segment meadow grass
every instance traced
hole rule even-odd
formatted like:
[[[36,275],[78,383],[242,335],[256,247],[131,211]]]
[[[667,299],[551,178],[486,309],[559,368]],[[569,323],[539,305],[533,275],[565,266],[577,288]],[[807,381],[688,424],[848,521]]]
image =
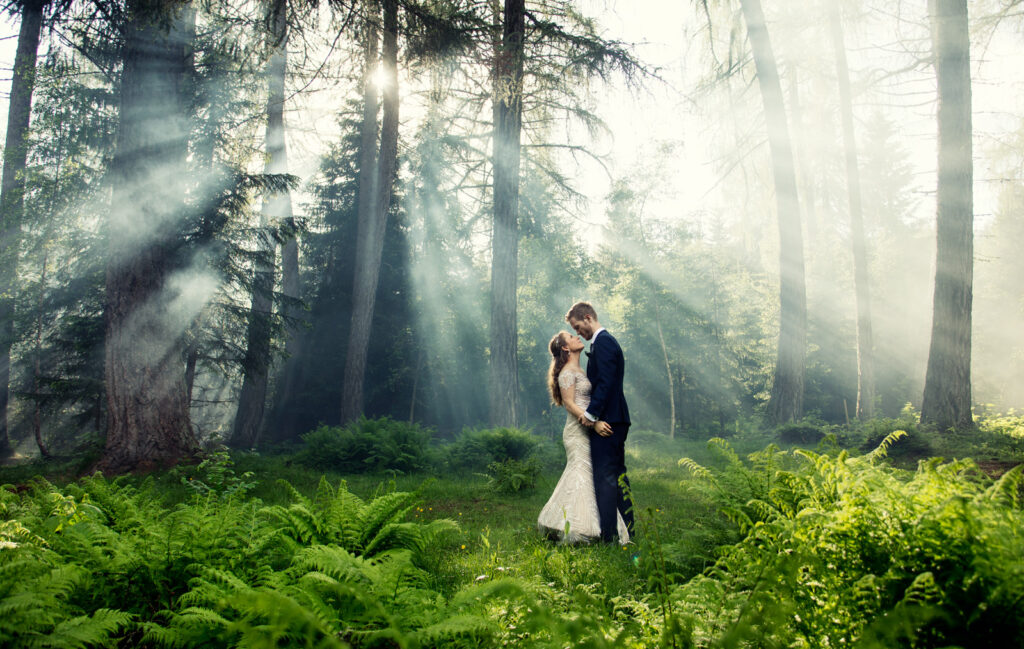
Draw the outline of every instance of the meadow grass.
[[[842,437],[827,429],[815,452],[797,451],[763,433],[737,435],[726,441],[670,440],[655,431],[631,432],[627,452],[637,523],[633,544],[562,545],[536,530],[536,517],[558,481],[564,460],[551,440],[542,440],[541,473],[533,486],[506,494],[481,470],[454,468],[441,452],[428,471],[346,474],[302,465],[299,455],[213,451],[201,462],[151,474],[75,481],[67,462],[38,463],[0,471],[0,483],[16,483],[0,503],[19,516],[0,527],[15,547],[33,540],[19,520],[45,536],[71,571],[85,567],[109,580],[103,605],[135,615],[137,597],[119,600],[124,561],[155,575],[145,605],[170,617],[156,625],[119,618],[114,627],[145,633],[169,647],[188,646],[181,638],[215,633],[231,647],[237,624],[277,620],[289,628],[310,623],[318,605],[312,583],[355,570],[360,592],[397,617],[365,620],[346,608],[337,619],[360,624],[361,633],[421,633],[426,647],[436,635],[454,648],[487,637],[495,646],[529,640],[536,646],[564,646],[616,637],[637,646],[743,646],[742,638],[773,637],[772,646],[797,646],[789,640],[884,633],[873,619],[891,619],[897,626],[915,618],[918,600],[941,605],[944,616],[984,601],[998,618],[1024,598],[1012,575],[1020,574],[1019,507],[1024,488],[1019,467],[997,482],[992,473],[1020,461],[1021,418],[1009,418],[981,426],[975,433],[928,440],[909,449],[939,448],[961,458],[974,452],[991,463],[923,461],[913,472],[900,468],[914,457],[848,457],[841,445],[860,452],[863,439],[897,425],[882,447],[888,449],[905,437],[901,420],[880,421]],[[374,530],[374,512],[387,512],[404,532],[386,539],[411,541],[411,554],[367,561],[345,553],[371,551],[373,544],[348,534],[353,521]],[[941,642],[977,633],[977,625],[965,618],[947,624],[938,618],[920,628]],[[247,580],[265,597],[293,597],[304,603],[289,620],[279,619]],[[956,574],[968,564],[979,575],[980,593],[961,591]],[[1024,640],[1024,627],[1013,618],[988,635]],[[842,615],[827,616],[804,596],[816,588]],[[398,600],[398,575],[421,578]],[[163,534],[175,552],[153,551],[151,536]],[[976,519],[988,536],[961,533],[964,522]],[[874,604],[864,604],[860,589],[876,582]],[[79,610],[59,598],[49,603],[73,617]],[[97,628],[106,623],[101,609],[86,611]],[[294,581],[317,562],[313,581]],[[92,550],[109,545],[114,560]],[[35,475],[52,479],[23,488]],[[17,551],[31,557],[38,548],[30,545]],[[253,606],[225,610],[225,601]],[[74,534],[57,534],[65,523]]]

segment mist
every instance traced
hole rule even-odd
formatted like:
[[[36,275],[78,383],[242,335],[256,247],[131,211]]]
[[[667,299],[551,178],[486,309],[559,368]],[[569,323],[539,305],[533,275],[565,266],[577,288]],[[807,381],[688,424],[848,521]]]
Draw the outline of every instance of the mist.
[[[228,441],[245,382],[263,382],[248,447],[295,443],[311,429],[352,420],[342,406],[352,349],[365,349],[360,415],[421,423],[448,438],[467,428],[508,425],[555,437],[565,420],[547,393],[548,340],[563,329],[570,304],[587,299],[623,347],[633,428],[699,440],[802,419],[845,426],[857,419],[866,353],[874,364],[870,408],[876,418],[921,410],[932,342],[940,187],[938,50],[943,49],[925,6],[868,1],[838,4],[849,78],[861,229],[853,226],[837,62],[826,2],[762,2],[770,50],[752,50],[750,3],[551,1],[526,4],[557,29],[527,22],[518,74],[478,29],[493,17],[475,4],[454,2],[436,23],[423,22],[400,6],[347,3],[291,7],[272,21],[261,3],[237,2],[175,13],[165,59],[148,69],[151,94],[130,113],[124,26],[82,5],[50,17],[38,54],[27,162],[15,257],[7,259],[15,316],[10,361],[9,437],[22,454],[36,453],[34,430],[59,449],[113,424],[110,316],[118,288],[109,277],[155,249],[169,255],[144,297],[128,309],[116,342],[138,355],[138,377],[125,379],[126,404],[147,391],[161,426],[173,419],[185,446]],[[1024,183],[1024,47],[1013,0],[986,0],[969,6],[969,117],[973,236],[968,389],[975,417],[1024,408],[1024,266],[1019,260]],[[509,253],[514,262],[509,341],[495,340],[492,316]],[[512,251],[494,237],[498,207],[510,200],[516,212]],[[872,345],[858,350],[858,299],[869,299]],[[19,21],[13,16],[2,53],[11,71]],[[515,151],[514,192],[501,180],[505,151]],[[853,249],[862,236],[867,281],[858,285]],[[280,125],[267,92],[277,78],[283,85]],[[515,403],[511,414],[495,415],[496,396]],[[512,394],[495,394],[495,376],[509,378]],[[369,290],[372,314],[352,304]],[[293,212],[266,206],[289,196]],[[768,55],[778,88],[766,88]],[[504,342],[515,348],[512,361],[497,354]],[[125,150],[129,128],[137,129],[134,149]],[[121,50],[99,47],[108,35]],[[396,160],[386,163],[392,135]],[[511,122],[496,117],[506,103]]]

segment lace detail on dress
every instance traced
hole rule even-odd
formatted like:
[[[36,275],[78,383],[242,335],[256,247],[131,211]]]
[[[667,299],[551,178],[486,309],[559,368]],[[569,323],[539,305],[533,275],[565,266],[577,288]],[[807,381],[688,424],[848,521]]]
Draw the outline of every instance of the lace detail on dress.
[[[563,430],[563,442],[566,452],[566,466],[549,500],[539,515],[538,526],[541,530],[556,533],[564,542],[577,543],[600,537],[600,522],[593,483],[589,431],[582,426],[571,413],[567,413],[566,423]],[[575,382],[574,403],[584,411],[589,404],[592,386],[584,373],[576,369],[562,372],[558,378],[559,385],[567,388]],[[622,516],[618,514],[618,533],[621,542],[626,542],[629,538]]]
[[[575,377],[576,373],[572,371],[562,371],[559,375],[557,379],[559,386],[564,389],[567,389],[572,386],[575,381]]]

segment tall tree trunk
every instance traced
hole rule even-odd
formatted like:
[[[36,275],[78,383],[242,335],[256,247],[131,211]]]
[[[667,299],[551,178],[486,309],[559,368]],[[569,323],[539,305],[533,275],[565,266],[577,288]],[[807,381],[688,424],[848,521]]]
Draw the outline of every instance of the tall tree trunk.
[[[356,419],[362,412],[367,357],[383,250],[384,238],[397,156],[398,122],[397,31],[398,0],[383,0],[383,55],[381,63],[386,76],[383,89],[383,111],[380,133],[380,149],[376,166],[372,163],[376,130],[376,91],[373,80],[376,58],[376,35],[371,35],[372,44],[367,46],[367,70],[364,79],[364,115],[359,192],[359,218],[353,292],[352,314],[344,373],[341,416],[342,424]]]
[[[518,398],[517,335],[518,224],[525,27],[525,0],[505,0],[502,27],[502,38],[496,52],[493,109],[493,217],[492,240],[490,352],[490,418],[493,425],[516,426]]]
[[[42,344],[44,324],[43,307],[48,267],[48,253],[44,252],[41,266],[39,290],[37,296],[36,306],[37,312],[34,349],[32,391],[36,397],[33,412],[33,434],[42,459],[46,459],[51,457],[43,439],[42,430],[41,381],[42,372],[41,368]],[[59,181],[59,162],[56,176]]]
[[[244,378],[230,443],[234,448],[250,448],[255,446],[262,426],[267,394],[271,339],[272,296],[276,247],[275,241],[265,230],[269,225],[278,226],[293,218],[290,192],[286,191],[268,197],[263,206],[261,229],[262,259],[258,261],[254,283],[249,323],[246,355],[244,361]],[[287,69],[287,2],[280,0],[271,7],[270,19],[273,51],[267,64],[268,91],[266,139],[267,159],[265,172],[269,174],[283,174],[288,172],[284,119],[285,85]]]
[[[52,457],[44,441],[42,431],[42,376],[43,334],[45,326],[44,308],[49,258],[49,248],[45,247],[40,271],[39,288],[36,297],[36,314],[32,388],[35,399],[33,414],[33,432],[41,457],[45,459]],[[63,167],[64,145],[64,126],[62,123],[58,128],[56,152],[57,156],[54,166],[54,183],[48,197],[46,210],[49,217],[43,239],[45,245],[52,239],[55,221],[52,217],[54,213],[55,198],[61,193],[61,175]]]
[[[812,135],[804,125],[800,97],[800,86],[798,76],[798,66],[793,65],[788,69],[791,76],[789,83],[790,109],[792,117],[792,123],[796,133],[794,154],[799,174],[798,191],[802,192],[803,200],[804,220],[806,224],[807,234],[812,246],[818,239],[818,220],[815,204],[815,188],[813,174],[811,170],[810,160],[812,148],[810,142]]]
[[[197,452],[198,446],[191,427],[184,378],[182,339],[192,315],[177,312],[175,301],[181,290],[169,281],[180,263],[182,242],[181,229],[187,173],[187,129],[182,91],[187,69],[188,28],[183,19],[183,4],[156,0],[137,0],[129,3],[121,81],[120,120],[112,172],[114,182],[109,226],[110,252],[106,276],[105,377],[108,401],[106,446],[97,468],[113,473],[169,465]]]
[[[840,106],[846,165],[849,203],[857,314],[857,352],[858,384],[856,408],[856,416],[860,419],[870,419],[874,414],[875,393],[873,343],[868,265],[866,241],[863,223],[862,202],[857,150],[854,133],[851,86],[838,0],[833,0],[828,5],[830,26],[835,53],[840,96]]]
[[[0,459],[10,456],[13,452],[8,432],[11,350],[14,340],[14,296],[16,292],[19,236],[24,204],[24,191],[30,117],[44,2],[40,0],[26,0],[22,6],[22,13],[9,102],[6,138],[3,154],[3,167],[0,179]]]
[[[802,418],[806,351],[806,294],[802,234],[793,155],[779,75],[760,0],[740,0],[746,24],[764,107],[774,178],[780,238],[780,329],[777,361],[767,410],[770,420],[779,423]]]
[[[289,191],[275,197],[274,215],[283,223],[287,231],[286,237],[281,246],[282,293],[285,299],[280,311],[285,327],[285,352],[288,359],[297,358],[299,351],[299,331],[298,322],[301,316],[300,309],[296,306],[300,297],[300,280],[298,234]],[[287,17],[288,0],[276,0],[273,17],[275,21],[277,38],[280,42],[282,58],[280,68],[281,101],[279,115],[272,115],[268,110],[268,119],[272,117],[279,126],[274,137],[274,159],[280,162],[273,173],[285,173],[289,172],[283,111],[285,71],[286,67]],[[288,402],[293,392],[296,373],[287,366],[290,360],[286,360],[285,366],[281,372],[280,386],[274,399],[283,402]]]
[[[216,101],[211,101],[209,107],[206,128],[207,136],[193,145],[195,163],[198,175],[213,173],[215,164],[214,159],[215,153],[216,135],[223,113]],[[185,333],[185,369],[186,399],[191,409],[200,350],[200,337],[206,306],[197,315]],[[203,212],[197,244],[201,246],[208,246],[214,235],[214,214],[211,207]],[[192,42],[196,35],[195,27],[197,14],[195,4],[191,2],[185,10],[186,38]],[[188,48],[186,55],[186,68],[193,84],[198,84],[200,79],[195,60],[195,48]]]
[[[973,201],[972,110],[967,0],[933,0],[929,4],[931,9],[933,50],[938,81],[938,112],[937,250],[931,339],[921,414],[921,422],[933,424],[942,430],[973,427],[971,408],[971,349],[973,262]]]

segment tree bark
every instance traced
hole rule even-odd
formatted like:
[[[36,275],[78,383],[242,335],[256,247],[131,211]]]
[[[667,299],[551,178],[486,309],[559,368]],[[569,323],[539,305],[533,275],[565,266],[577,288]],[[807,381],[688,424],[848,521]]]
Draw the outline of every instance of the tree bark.
[[[364,76],[364,113],[359,194],[359,216],[351,323],[344,372],[341,417],[342,424],[355,420],[362,412],[366,365],[381,264],[387,216],[389,210],[397,157],[398,122],[399,108],[397,66],[397,30],[398,0],[383,0],[383,56],[381,64],[386,76],[382,93],[383,112],[380,131],[380,148],[377,164],[373,163],[374,142],[376,134],[376,89],[373,81],[376,59],[376,34],[372,34],[367,50],[367,70]]]
[[[778,70],[760,0],[741,0],[741,6],[749,37],[759,86],[764,106],[773,171],[780,235],[780,329],[777,361],[767,409],[769,418],[774,424],[802,418],[806,351],[806,296],[802,233],[793,155]]]
[[[505,0],[502,24],[502,38],[496,50],[493,109],[493,217],[492,240],[490,352],[490,420],[494,426],[514,426],[518,425],[517,308],[518,207],[519,199],[525,24],[525,0]]]
[[[106,446],[97,468],[109,472],[144,470],[172,464],[197,452],[198,446],[191,427],[183,367],[183,333],[194,314],[181,312],[187,288],[172,284],[173,273],[179,266],[183,241],[181,230],[187,172],[188,131],[181,88],[187,73],[188,26],[184,22],[183,2],[137,0],[129,3],[123,57],[119,127],[112,169],[113,189],[109,226],[110,252],[106,276],[105,335],[105,375],[108,402]]]
[[[229,444],[236,448],[251,448],[256,446],[262,425],[267,395],[269,365],[271,353],[271,319],[276,243],[266,230],[269,225],[278,225],[293,219],[290,192],[286,191],[267,197],[263,206],[260,235],[263,258],[257,262],[248,330],[246,355],[243,362],[244,374],[239,403]],[[288,172],[284,119],[285,85],[287,70],[287,46],[288,36],[286,18],[287,2],[280,0],[271,7],[271,45],[273,49],[267,65],[268,91],[266,140],[267,158],[265,172],[269,174],[283,174]]]
[[[938,82],[938,161],[936,262],[931,339],[921,414],[922,423],[933,424],[941,430],[972,427],[971,398],[971,341],[973,286],[973,200],[972,111],[967,0],[931,0],[933,51]]]
[[[40,0],[27,0],[23,4],[9,103],[6,137],[3,155],[3,169],[0,178],[0,460],[13,454],[8,429],[8,416],[10,393],[11,348],[14,341],[14,296],[16,292],[18,253],[21,221],[24,207],[24,192],[30,118],[44,2]]]
[[[861,189],[856,141],[854,133],[851,86],[838,0],[832,0],[828,6],[830,27],[835,54],[840,98],[840,107],[846,165],[855,287],[857,320],[857,353],[858,385],[856,407],[856,416],[862,420],[874,417],[875,384],[869,276],[866,239],[864,230]]]

